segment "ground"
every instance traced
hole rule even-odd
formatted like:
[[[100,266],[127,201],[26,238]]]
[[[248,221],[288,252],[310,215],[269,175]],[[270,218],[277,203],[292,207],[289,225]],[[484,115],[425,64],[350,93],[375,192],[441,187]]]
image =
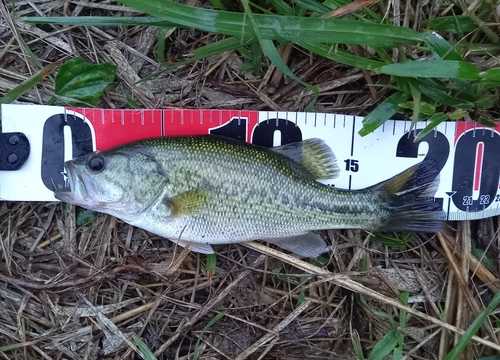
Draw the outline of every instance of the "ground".
[[[87,226],[77,225],[75,207],[55,203],[1,202],[0,209],[0,331],[0,357],[7,359],[138,359],[140,351],[131,334],[136,334],[158,359],[200,359],[355,359],[355,344],[359,344],[367,358],[382,340],[393,345],[399,335],[404,337],[402,353],[405,359],[441,359],[456,344],[462,331],[472,323],[500,289],[498,218],[476,221],[450,222],[440,234],[414,234],[406,247],[383,246],[370,232],[345,230],[321,232],[331,251],[317,261],[302,261],[262,244],[217,246],[215,272],[207,271],[207,256],[179,250],[170,242],[101,213]],[[134,84],[162,68],[157,55],[160,27],[81,27],[26,24],[17,18],[29,15],[138,15],[135,10],[107,2],[34,1],[16,1],[14,17],[12,3],[0,3],[0,91],[5,95],[38,68],[27,55],[28,47],[44,66],[62,58],[79,56],[90,63],[110,62],[119,66],[114,88],[105,92],[98,106],[105,108],[130,108],[129,98],[144,108],[208,108],[303,111],[314,94],[297,82],[287,79],[268,61],[241,70],[242,56],[232,51],[209,57],[155,76],[141,84]],[[321,93],[313,111],[366,116],[391,90],[366,84],[390,84],[390,77],[336,63],[314,55],[290,44],[279,51],[293,72],[304,81],[316,85]],[[196,48],[217,40],[219,36],[190,29],[171,28],[166,34],[164,57],[171,63],[192,57]],[[495,355],[500,349],[495,323],[488,319],[465,349],[462,360]],[[48,79],[28,91],[18,100],[46,104],[54,93],[54,85]],[[21,36],[28,46],[19,45]],[[402,234],[387,234],[399,239]],[[419,29],[421,19],[413,23]],[[419,0],[417,6],[428,6]]]

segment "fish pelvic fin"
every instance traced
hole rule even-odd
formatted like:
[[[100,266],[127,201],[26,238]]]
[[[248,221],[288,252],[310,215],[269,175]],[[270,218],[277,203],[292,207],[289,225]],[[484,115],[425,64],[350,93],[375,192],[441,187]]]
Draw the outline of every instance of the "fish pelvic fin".
[[[337,165],[335,155],[327,144],[321,139],[316,138],[306,139],[306,140],[272,148],[272,150],[288,157],[301,165],[317,180],[322,180],[333,179],[338,177],[340,171]]]
[[[388,180],[372,187],[373,191],[379,191],[383,204],[384,211],[387,211],[388,215],[382,222],[378,231],[430,232],[429,233],[441,231],[444,226],[445,214],[440,204],[434,201],[434,196],[439,184],[439,169],[435,160],[424,160],[424,161],[408,169]]]
[[[171,208],[170,217],[178,217],[191,215],[197,213],[200,209],[206,202],[209,192],[204,190],[195,189],[193,190],[187,191],[176,196],[165,200],[166,205],[167,205]]]

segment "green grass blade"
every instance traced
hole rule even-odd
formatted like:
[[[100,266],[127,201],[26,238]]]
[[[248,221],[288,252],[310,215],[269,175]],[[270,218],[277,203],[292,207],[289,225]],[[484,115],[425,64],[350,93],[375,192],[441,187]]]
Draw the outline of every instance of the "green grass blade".
[[[429,122],[427,126],[418,134],[414,141],[415,142],[417,142],[427,135],[432,131],[441,123],[447,120],[448,118],[444,113],[440,112],[435,114],[429,118]]]
[[[20,20],[34,24],[52,24],[63,25],[86,26],[136,26],[140,25],[147,26],[153,26],[172,27],[177,26],[173,23],[156,17],[121,17],[99,16],[79,16],[77,17],[24,17]]]
[[[406,247],[409,241],[411,241],[413,237],[413,233],[402,233],[401,239],[385,235],[378,233],[373,233],[371,240],[375,241],[390,247]]]
[[[153,353],[144,343],[137,335],[133,334],[133,339],[142,355],[143,359],[148,360],[157,360],[156,356]]]
[[[407,317],[407,312],[402,310],[400,310],[399,321],[399,326],[402,327],[406,327]],[[409,292],[405,291],[401,293],[399,297],[401,302],[405,305],[408,305],[409,297]],[[402,345],[403,341],[400,338],[398,342]]]
[[[459,32],[469,32],[474,30],[478,27],[472,19],[468,16],[462,15],[457,16],[451,16],[441,17],[422,21],[423,24],[431,29],[442,32],[447,32],[455,34],[459,34]]]
[[[40,82],[45,78],[61,64],[63,60],[47,65],[24,81],[2,97],[0,99],[0,104],[7,104],[12,102],[17,99],[21,96],[28,90]]]
[[[398,344],[398,338],[395,330],[391,330],[379,341],[371,351],[369,359],[372,360],[382,360],[394,350]]]
[[[374,131],[393,116],[395,115],[400,108],[400,104],[406,101],[408,97],[405,93],[397,92],[386,99],[380,104],[369,114],[364,118],[363,123],[363,128],[359,132],[359,136],[365,136]]]
[[[431,33],[425,34],[425,39],[431,51],[436,59],[463,61],[462,56],[456,51],[454,49],[447,41],[440,37]]]
[[[411,81],[409,83],[411,94],[413,98],[413,110],[410,129],[409,131],[412,131],[419,119],[421,103],[421,93],[416,85],[413,85]]]
[[[264,53],[269,59],[284,75],[288,76],[297,81],[308,88],[315,94],[315,98],[311,102],[306,108],[306,111],[310,111],[313,107],[314,103],[319,96],[319,93],[316,87],[304,82],[299,78],[290,70],[281,57],[274,44],[272,40],[264,39],[261,34],[259,26],[255,19],[255,14],[252,13],[247,0],[241,0],[242,3],[249,21],[251,24]]]
[[[332,46],[328,46],[323,44],[319,44],[307,42],[300,42],[296,44],[308,50],[331,60],[347,65],[354,67],[370,70],[376,71],[380,72],[381,67],[386,63],[357,56],[343,50],[336,49]]]
[[[437,79],[412,79],[413,83],[417,85],[421,93],[426,96],[429,102],[434,103],[438,103],[444,105],[454,106],[466,109],[470,109],[475,105],[469,100],[463,98],[462,94],[450,95],[450,89],[441,81]]]
[[[282,0],[269,0],[269,2],[280,14],[285,15],[293,15],[293,11],[292,7]]]
[[[402,63],[397,63],[385,65],[381,69],[382,72],[389,75],[405,77],[426,78],[453,78],[471,80],[479,80],[479,71],[477,67],[464,61],[446,60],[425,60],[423,61],[413,61]]]
[[[294,4],[295,3],[299,6],[307,10],[320,14],[322,14],[336,8],[337,6],[326,7],[325,4],[314,0],[294,0]]]
[[[216,262],[217,258],[216,259],[216,254],[207,254],[206,257],[206,270],[207,278],[210,280],[215,273],[216,266]]]
[[[168,65],[165,58],[165,39],[167,35],[172,29],[171,27],[162,27],[158,36],[157,56],[159,61],[163,66]]]
[[[412,29],[368,22],[361,22],[353,20],[335,19],[318,19],[309,17],[254,14],[253,16],[263,39],[297,42],[302,41],[321,43],[355,44],[382,47],[395,47],[401,43],[414,44],[423,41],[423,36]],[[222,11],[191,7],[168,0],[161,1],[147,0],[120,0],[119,2],[137,9],[148,14],[161,17],[178,25],[210,32],[246,38],[256,37],[254,28],[247,20],[244,13]]]
[[[219,313],[212,319],[210,321],[202,330],[198,338],[194,348],[193,356],[193,360],[197,360],[199,355],[199,346],[202,337],[207,330],[218,321],[225,315],[225,311]]]
[[[495,294],[495,295],[488,305],[486,309],[482,312],[479,315],[460,338],[456,346],[445,356],[443,360],[454,360],[458,359],[465,348],[471,341],[472,336],[474,336],[482,325],[487,319],[490,314],[500,303],[500,292]]]
[[[164,65],[164,69],[153,73],[144,78],[139,82],[144,82],[150,80],[155,77],[163,73],[208,57],[216,55],[227,51],[231,51],[251,44],[258,41],[255,39],[247,39],[242,42],[240,38],[230,37],[201,47],[195,50],[195,55],[191,58],[178,62],[172,64],[168,64]]]

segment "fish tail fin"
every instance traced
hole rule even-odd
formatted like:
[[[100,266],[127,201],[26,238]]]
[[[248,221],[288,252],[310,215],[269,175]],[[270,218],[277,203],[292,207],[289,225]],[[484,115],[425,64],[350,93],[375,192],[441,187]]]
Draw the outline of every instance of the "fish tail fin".
[[[444,226],[445,215],[441,205],[433,199],[439,184],[439,169],[435,160],[424,160],[424,161],[406,170],[392,178],[373,187],[373,190],[378,190],[383,203],[384,212],[388,214],[382,222],[379,231],[437,232],[441,230]]]

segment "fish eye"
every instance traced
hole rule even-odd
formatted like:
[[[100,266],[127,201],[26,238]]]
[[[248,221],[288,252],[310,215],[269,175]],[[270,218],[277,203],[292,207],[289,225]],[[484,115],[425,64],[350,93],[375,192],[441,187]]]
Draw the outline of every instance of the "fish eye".
[[[95,156],[90,157],[88,161],[87,162],[87,167],[90,172],[95,173],[99,173],[104,169],[105,165],[105,161],[103,156],[99,154],[93,155]]]

